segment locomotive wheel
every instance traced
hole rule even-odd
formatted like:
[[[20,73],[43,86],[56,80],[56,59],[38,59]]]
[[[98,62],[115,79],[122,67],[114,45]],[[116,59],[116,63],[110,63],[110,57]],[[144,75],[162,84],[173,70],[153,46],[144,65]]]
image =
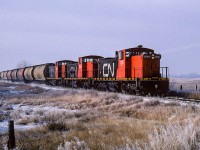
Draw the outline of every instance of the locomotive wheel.
[[[116,92],[117,90],[116,91],[117,87],[114,83],[109,83],[108,86],[108,91],[111,92]]]
[[[102,83],[102,91],[107,91],[107,87],[105,83]]]
[[[94,88],[98,90],[100,90],[98,82],[97,84],[96,82]]]
[[[126,84],[123,83],[121,86],[121,89],[122,93],[126,93]]]

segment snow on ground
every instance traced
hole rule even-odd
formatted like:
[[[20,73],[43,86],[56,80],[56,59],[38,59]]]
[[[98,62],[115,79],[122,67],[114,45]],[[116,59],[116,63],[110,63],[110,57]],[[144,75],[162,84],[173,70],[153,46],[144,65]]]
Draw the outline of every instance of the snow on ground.
[[[12,116],[15,115],[16,111],[20,113],[20,118],[24,119],[25,118],[27,117],[32,118],[30,117],[34,118],[36,113],[43,113],[47,115],[49,114],[56,113],[64,114],[65,113],[69,114],[73,114],[78,112],[78,110],[68,110],[56,107],[46,106],[41,105],[37,106],[29,105],[24,105],[19,104],[15,105],[12,105],[12,111],[10,111],[10,115]],[[31,129],[36,127],[41,126],[41,123],[29,123],[24,125],[22,124],[17,124],[17,122],[15,122],[15,129],[18,130],[24,130]],[[6,133],[8,130],[8,121],[10,120],[5,120],[1,122],[0,123],[0,133]],[[21,119],[17,120],[20,121],[20,120]]]
[[[17,125],[16,123],[14,127],[16,131],[19,131],[20,129],[20,131],[32,129],[38,127],[39,125],[32,123],[33,124],[23,125]],[[9,120],[4,120],[6,121],[0,122],[0,134],[3,134],[8,132],[8,124]]]

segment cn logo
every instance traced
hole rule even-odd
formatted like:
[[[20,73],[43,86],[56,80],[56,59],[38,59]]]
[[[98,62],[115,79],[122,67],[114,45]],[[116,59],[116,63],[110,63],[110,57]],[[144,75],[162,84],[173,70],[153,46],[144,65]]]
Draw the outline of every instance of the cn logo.
[[[115,66],[114,62],[111,67],[111,64],[107,63],[106,63],[104,64],[103,65],[103,77],[109,77],[110,74],[112,78],[113,76],[114,78],[114,70],[115,72],[114,68],[114,64]]]

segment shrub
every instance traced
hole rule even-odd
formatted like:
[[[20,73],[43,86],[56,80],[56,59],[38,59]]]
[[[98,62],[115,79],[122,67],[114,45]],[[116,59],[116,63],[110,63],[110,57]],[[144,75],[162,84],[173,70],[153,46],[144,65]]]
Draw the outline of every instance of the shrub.
[[[84,141],[80,141],[76,136],[72,141],[68,142],[68,141],[63,144],[65,145],[61,144],[58,148],[58,150],[90,150],[90,149]]]
[[[30,120],[26,117],[27,118],[22,118],[17,121],[16,124],[21,125],[26,125],[32,121]]]
[[[65,115],[64,112],[58,112],[54,111],[52,112],[51,112],[47,114],[45,114],[44,119],[46,122],[45,126],[48,130],[53,131],[63,131],[68,130],[67,126],[66,125],[64,115]]]
[[[48,121],[50,122],[47,122],[46,126],[48,130],[53,131],[64,131],[69,130],[64,122],[55,121],[57,122]]]

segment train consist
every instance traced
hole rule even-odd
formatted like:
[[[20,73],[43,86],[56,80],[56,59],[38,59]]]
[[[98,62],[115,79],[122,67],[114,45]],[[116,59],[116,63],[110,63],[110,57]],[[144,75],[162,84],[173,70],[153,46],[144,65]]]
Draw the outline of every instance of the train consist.
[[[145,95],[149,94],[156,95],[167,95],[169,88],[168,67],[160,67],[161,54],[157,54],[151,49],[142,47],[140,44],[138,47],[121,50],[115,52],[115,57],[104,58],[100,56],[92,55],[81,57],[79,57],[77,63],[76,61],[66,60],[58,61],[54,63],[50,63],[32,66],[21,68],[0,72],[0,79],[5,80],[9,80],[14,82],[19,81],[27,83],[34,82],[43,83],[51,85],[58,85],[75,88],[82,88],[89,89],[93,88],[102,91],[122,92],[124,93]]]

